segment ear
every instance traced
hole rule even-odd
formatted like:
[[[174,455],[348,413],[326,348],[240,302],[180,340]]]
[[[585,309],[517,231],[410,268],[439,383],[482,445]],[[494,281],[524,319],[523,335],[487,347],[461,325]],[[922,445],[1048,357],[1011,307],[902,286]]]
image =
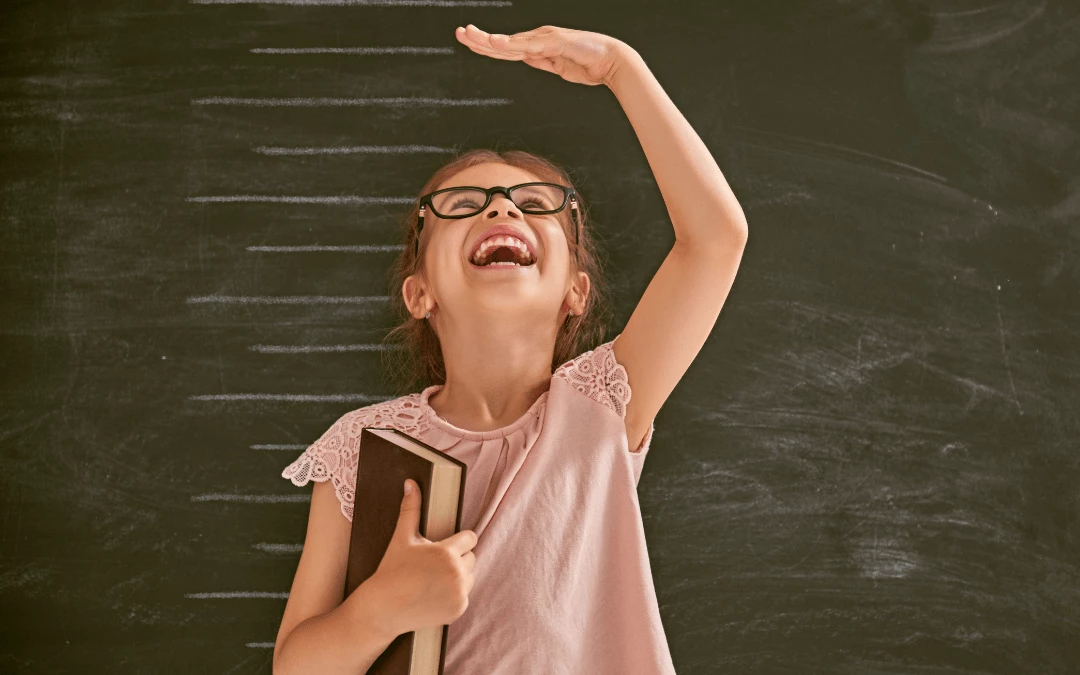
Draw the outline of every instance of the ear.
[[[583,314],[586,302],[591,286],[591,282],[587,274],[583,271],[579,271],[574,275],[570,290],[566,298],[567,304],[577,317]]]
[[[424,318],[428,311],[430,306],[435,304],[429,293],[423,280],[416,273],[405,278],[402,288],[402,293],[403,299],[410,314],[415,318],[420,319]]]

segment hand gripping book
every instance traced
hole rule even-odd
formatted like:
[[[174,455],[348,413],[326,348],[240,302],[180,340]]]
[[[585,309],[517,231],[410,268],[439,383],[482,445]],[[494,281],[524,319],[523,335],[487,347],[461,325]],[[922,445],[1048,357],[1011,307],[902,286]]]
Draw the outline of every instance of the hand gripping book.
[[[365,426],[360,435],[353,518],[346,578],[345,598],[375,573],[389,545],[399,520],[405,480],[411,478],[419,486],[421,497],[419,533],[435,543],[460,531],[467,465],[397,429]],[[445,661],[448,624],[408,632],[397,636],[368,669],[368,675],[442,675]]]

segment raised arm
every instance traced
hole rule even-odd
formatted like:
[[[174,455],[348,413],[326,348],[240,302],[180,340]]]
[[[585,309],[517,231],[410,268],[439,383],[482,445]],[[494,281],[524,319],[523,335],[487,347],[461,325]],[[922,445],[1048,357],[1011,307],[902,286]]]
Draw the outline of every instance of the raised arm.
[[[508,36],[488,33],[471,24],[456,31],[457,38],[475,52],[503,60],[518,60],[578,84],[607,85],[616,96],[632,124],[656,178],[674,227],[676,243],[649,285],[613,348],[616,360],[626,369],[632,396],[625,410],[629,448],[636,448],[663,403],[685,373],[707,339],[732,286],[748,236],[747,223],[742,210],[710,152],[661,87],[638,52],[622,41],[599,33],[549,26]]]
[[[665,92],[637,51],[619,42],[619,55],[607,84],[618,99],[635,130],[664,199],[675,233],[676,243],[652,279],[613,348],[616,360],[625,367],[632,396],[626,408],[626,425],[630,448],[646,434],[655,416],[701,350],[733,285],[749,232],[743,211],[708,149]]]

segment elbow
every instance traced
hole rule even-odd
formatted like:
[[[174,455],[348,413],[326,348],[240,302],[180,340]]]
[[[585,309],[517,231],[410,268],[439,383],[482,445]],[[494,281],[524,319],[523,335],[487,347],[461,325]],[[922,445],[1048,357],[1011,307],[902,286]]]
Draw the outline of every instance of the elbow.
[[[715,256],[727,258],[736,253],[740,254],[746,245],[748,237],[748,229],[744,226],[735,225],[723,228],[723,231],[702,239],[698,239],[686,245],[687,249],[702,252],[707,252]]]
[[[735,241],[740,247],[744,247],[746,245],[748,237],[748,227],[744,218],[741,224],[734,228],[735,230]]]
[[[738,211],[737,217],[733,218],[729,227],[736,242],[744,246],[748,237],[748,223],[746,217],[741,208]]]

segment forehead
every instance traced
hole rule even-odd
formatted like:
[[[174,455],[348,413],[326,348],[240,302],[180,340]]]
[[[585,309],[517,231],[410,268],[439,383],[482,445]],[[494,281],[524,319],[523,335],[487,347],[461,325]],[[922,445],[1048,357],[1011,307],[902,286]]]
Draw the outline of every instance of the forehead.
[[[509,165],[497,163],[482,163],[465,168],[439,185],[436,189],[442,189],[451,187],[470,186],[488,188],[499,185],[507,187],[528,182],[547,182],[528,171]]]

